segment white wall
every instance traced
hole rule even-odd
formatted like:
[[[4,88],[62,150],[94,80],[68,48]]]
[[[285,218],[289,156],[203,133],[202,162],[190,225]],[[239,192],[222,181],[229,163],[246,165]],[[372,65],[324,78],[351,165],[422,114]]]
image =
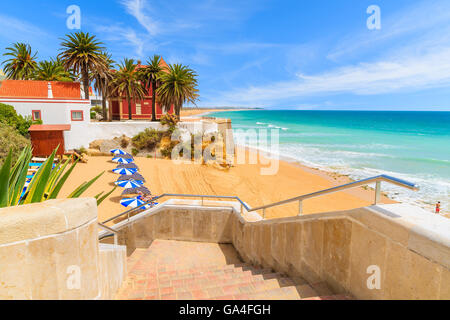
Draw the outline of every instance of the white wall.
[[[48,101],[42,100],[32,100],[2,99],[1,103],[12,105],[18,114],[25,116],[32,116],[32,110],[40,110],[43,123],[51,125],[58,124],[69,124],[76,126],[90,123],[90,104],[74,100],[73,101],[55,100]],[[84,121],[71,121],[71,110],[82,110],[84,114]]]
[[[96,140],[107,140],[124,135],[128,137],[133,137],[148,128],[152,128],[158,130],[162,130],[163,126],[158,122],[136,121],[132,121],[128,122],[94,122],[82,125],[72,126],[71,131],[64,132],[65,140],[66,150],[77,149],[81,147],[88,148],[90,143]],[[197,133],[206,131],[211,132],[217,131],[217,124],[209,122],[199,122],[183,122],[179,123],[179,127],[187,130],[191,133]]]

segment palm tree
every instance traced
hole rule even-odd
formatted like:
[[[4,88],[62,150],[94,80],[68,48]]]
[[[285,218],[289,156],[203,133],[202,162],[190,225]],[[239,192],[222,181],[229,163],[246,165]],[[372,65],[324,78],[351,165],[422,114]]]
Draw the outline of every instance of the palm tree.
[[[174,104],[176,116],[180,119],[180,113],[184,103],[188,102],[189,103],[195,104],[199,97],[198,90],[197,74],[193,70],[186,66],[179,64],[175,64],[173,65],[169,65],[166,72],[161,73],[160,79],[161,85],[157,90],[158,97],[160,102],[165,108],[166,110],[170,108]]]
[[[147,62],[147,66],[141,72],[143,80],[148,89],[151,85],[152,93],[152,121],[156,121],[156,93],[157,87],[159,83],[159,79],[164,68],[161,65],[161,57],[158,55],[154,55],[152,59]]]
[[[68,34],[61,44],[61,48],[62,52],[58,56],[63,62],[66,70],[72,70],[76,73],[81,75],[85,94],[85,99],[89,99],[90,78],[89,73],[104,68],[104,59],[102,55],[103,43],[97,41],[95,36],[92,36],[88,33],[78,32],[76,33]]]
[[[43,61],[39,62],[38,67],[36,71],[34,76],[34,80],[53,81],[59,81],[70,82],[74,81],[74,75],[69,72],[65,70],[63,63],[59,59],[53,60],[48,61]]]
[[[114,62],[111,55],[104,51],[102,54],[104,60],[104,64],[103,68],[99,68],[92,73],[92,80],[94,80],[94,86],[95,90],[101,94],[102,98],[102,112],[103,120],[107,120],[107,116],[106,103],[107,99],[110,95],[111,91],[111,83],[113,79],[113,73],[112,71]]]
[[[134,101],[143,100],[145,93],[145,88],[140,79],[139,74],[137,71],[137,67],[133,59],[129,59],[125,58],[123,62],[119,66],[118,64],[119,70],[114,73],[114,78],[112,82],[113,93],[117,93],[119,97],[126,96],[128,104],[129,119],[132,120],[132,113],[131,104],[132,100]]]
[[[11,58],[3,62],[5,67],[4,71],[8,79],[17,80],[27,80],[32,79],[33,75],[37,68],[37,64],[36,60],[37,52],[33,54],[30,44],[20,43],[14,43],[12,47],[6,48],[7,52],[2,55]]]

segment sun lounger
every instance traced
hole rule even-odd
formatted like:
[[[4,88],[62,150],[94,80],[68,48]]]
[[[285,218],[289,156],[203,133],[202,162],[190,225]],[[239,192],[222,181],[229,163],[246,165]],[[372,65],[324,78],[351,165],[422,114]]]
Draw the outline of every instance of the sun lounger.
[[[43,163],[29,163],[29,167],[41,167]]]
[[[32,162],[37,163],[43,163],[48,160],[46,159],[48,158],[45,158],[33,157],[32,160]],[[56,162],[59,160],[55,158],[54,161],[55,162]]]
[[[29,167],[32,168],[40,168],[43,164],[44,163],[40,164],[42,163],[29,163]],[[56,166],[56,164],[53,164],[52,168],[55,168]]]

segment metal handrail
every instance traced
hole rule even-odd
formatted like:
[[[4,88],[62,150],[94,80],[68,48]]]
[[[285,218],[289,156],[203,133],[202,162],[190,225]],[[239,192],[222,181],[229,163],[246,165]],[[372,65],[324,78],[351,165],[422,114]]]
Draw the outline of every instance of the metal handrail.
[[[114,229],[107,226],[102,223],[98,223],[98,226],[102,229],[106,231],[111,232],[114,236],[114,244],[117,245],[118,245],[118,231],[114,230]],[[108,235],[106,236],[111,236],[109,235]]]
[[[381,199],[381,182],[386,182],[415,191],[419,191],[419,186],[404,180],[393,177],[386,175],[381,175],[374,177],[365,179],[342,185],[323,190],[300,196],[282,201],[252,209],[251,211],[263,210],[263,212],[267,209],[289,203],[299,201],[299,214],[303,214],[303,200],[318,197],[324,195],[330,194],[341,191],[358,187],[374,183],[376,183],[375,194],[375,199],[374,204],[376,205],[380,203]]]
[[[254,212],[259,210],[263,210],[263,218],[265,218],[265,210],[271,208],[293,202],[299,202],[299,215],[303,214],[303,201],[307,199],[313,198],[365,185],[376,183],[374,204],[376,205],[380,203],[381,199],[381,182],[386,182],[415,191],[419,190],[419,186],[413,183],[400,179],[386,175],[378,176],[353,182],[335,187],[303,195],[293,198],[267,205],[254,208],[251,208],[237,196],[225,196],[203,195],[181,194],[163,194],[152,199],[154,201],[166,197],[176,197],[197,198],[201,198],[203,206],[204,199],[226,199],[238,201],[241,205],[241,213],[242,215],[244,207],[249,212]],[[140,206],[127,211],[109,219],[103,222],[103,224],[111,221],[126,215],[130,218],[130,214],[141,209],[152,202],[148,202]]]
[[[137,211],[141,210],[148,205],[151,205],[153,202],[165,197],[176,197],[197,198],[202,198],[202,206],[204,198],[211,199],[225,199],[234,200],[238,201],[241,205],[241,213],[242,211],[242,207],[249,211],[251,210],[246,203],[242,201],[239,197],[235,196],[224,196],[204,195],[182,194],[170,194],[166,193],[153,198],[150,202],[147,202],[135,208],[133,208],[115,216],[108,219],[101,223],[105,224],[111,221],[119,218],[126,215],[129,220],[131,214]]]

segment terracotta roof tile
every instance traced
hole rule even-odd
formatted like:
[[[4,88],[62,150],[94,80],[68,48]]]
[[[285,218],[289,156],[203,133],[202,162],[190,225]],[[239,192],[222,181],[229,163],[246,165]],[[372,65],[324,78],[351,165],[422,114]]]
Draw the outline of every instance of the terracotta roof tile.
[[[29,129],[30,132],[41,131],[70,131],[71,129],[71,125],[31,125]]]
[[[23,98],[48,98],[48,81],[19,80],[5,80],[0,83],[0,97]],[[80,84],[75,82],[51,82],[54,99],[80,99],[81,95]]]

